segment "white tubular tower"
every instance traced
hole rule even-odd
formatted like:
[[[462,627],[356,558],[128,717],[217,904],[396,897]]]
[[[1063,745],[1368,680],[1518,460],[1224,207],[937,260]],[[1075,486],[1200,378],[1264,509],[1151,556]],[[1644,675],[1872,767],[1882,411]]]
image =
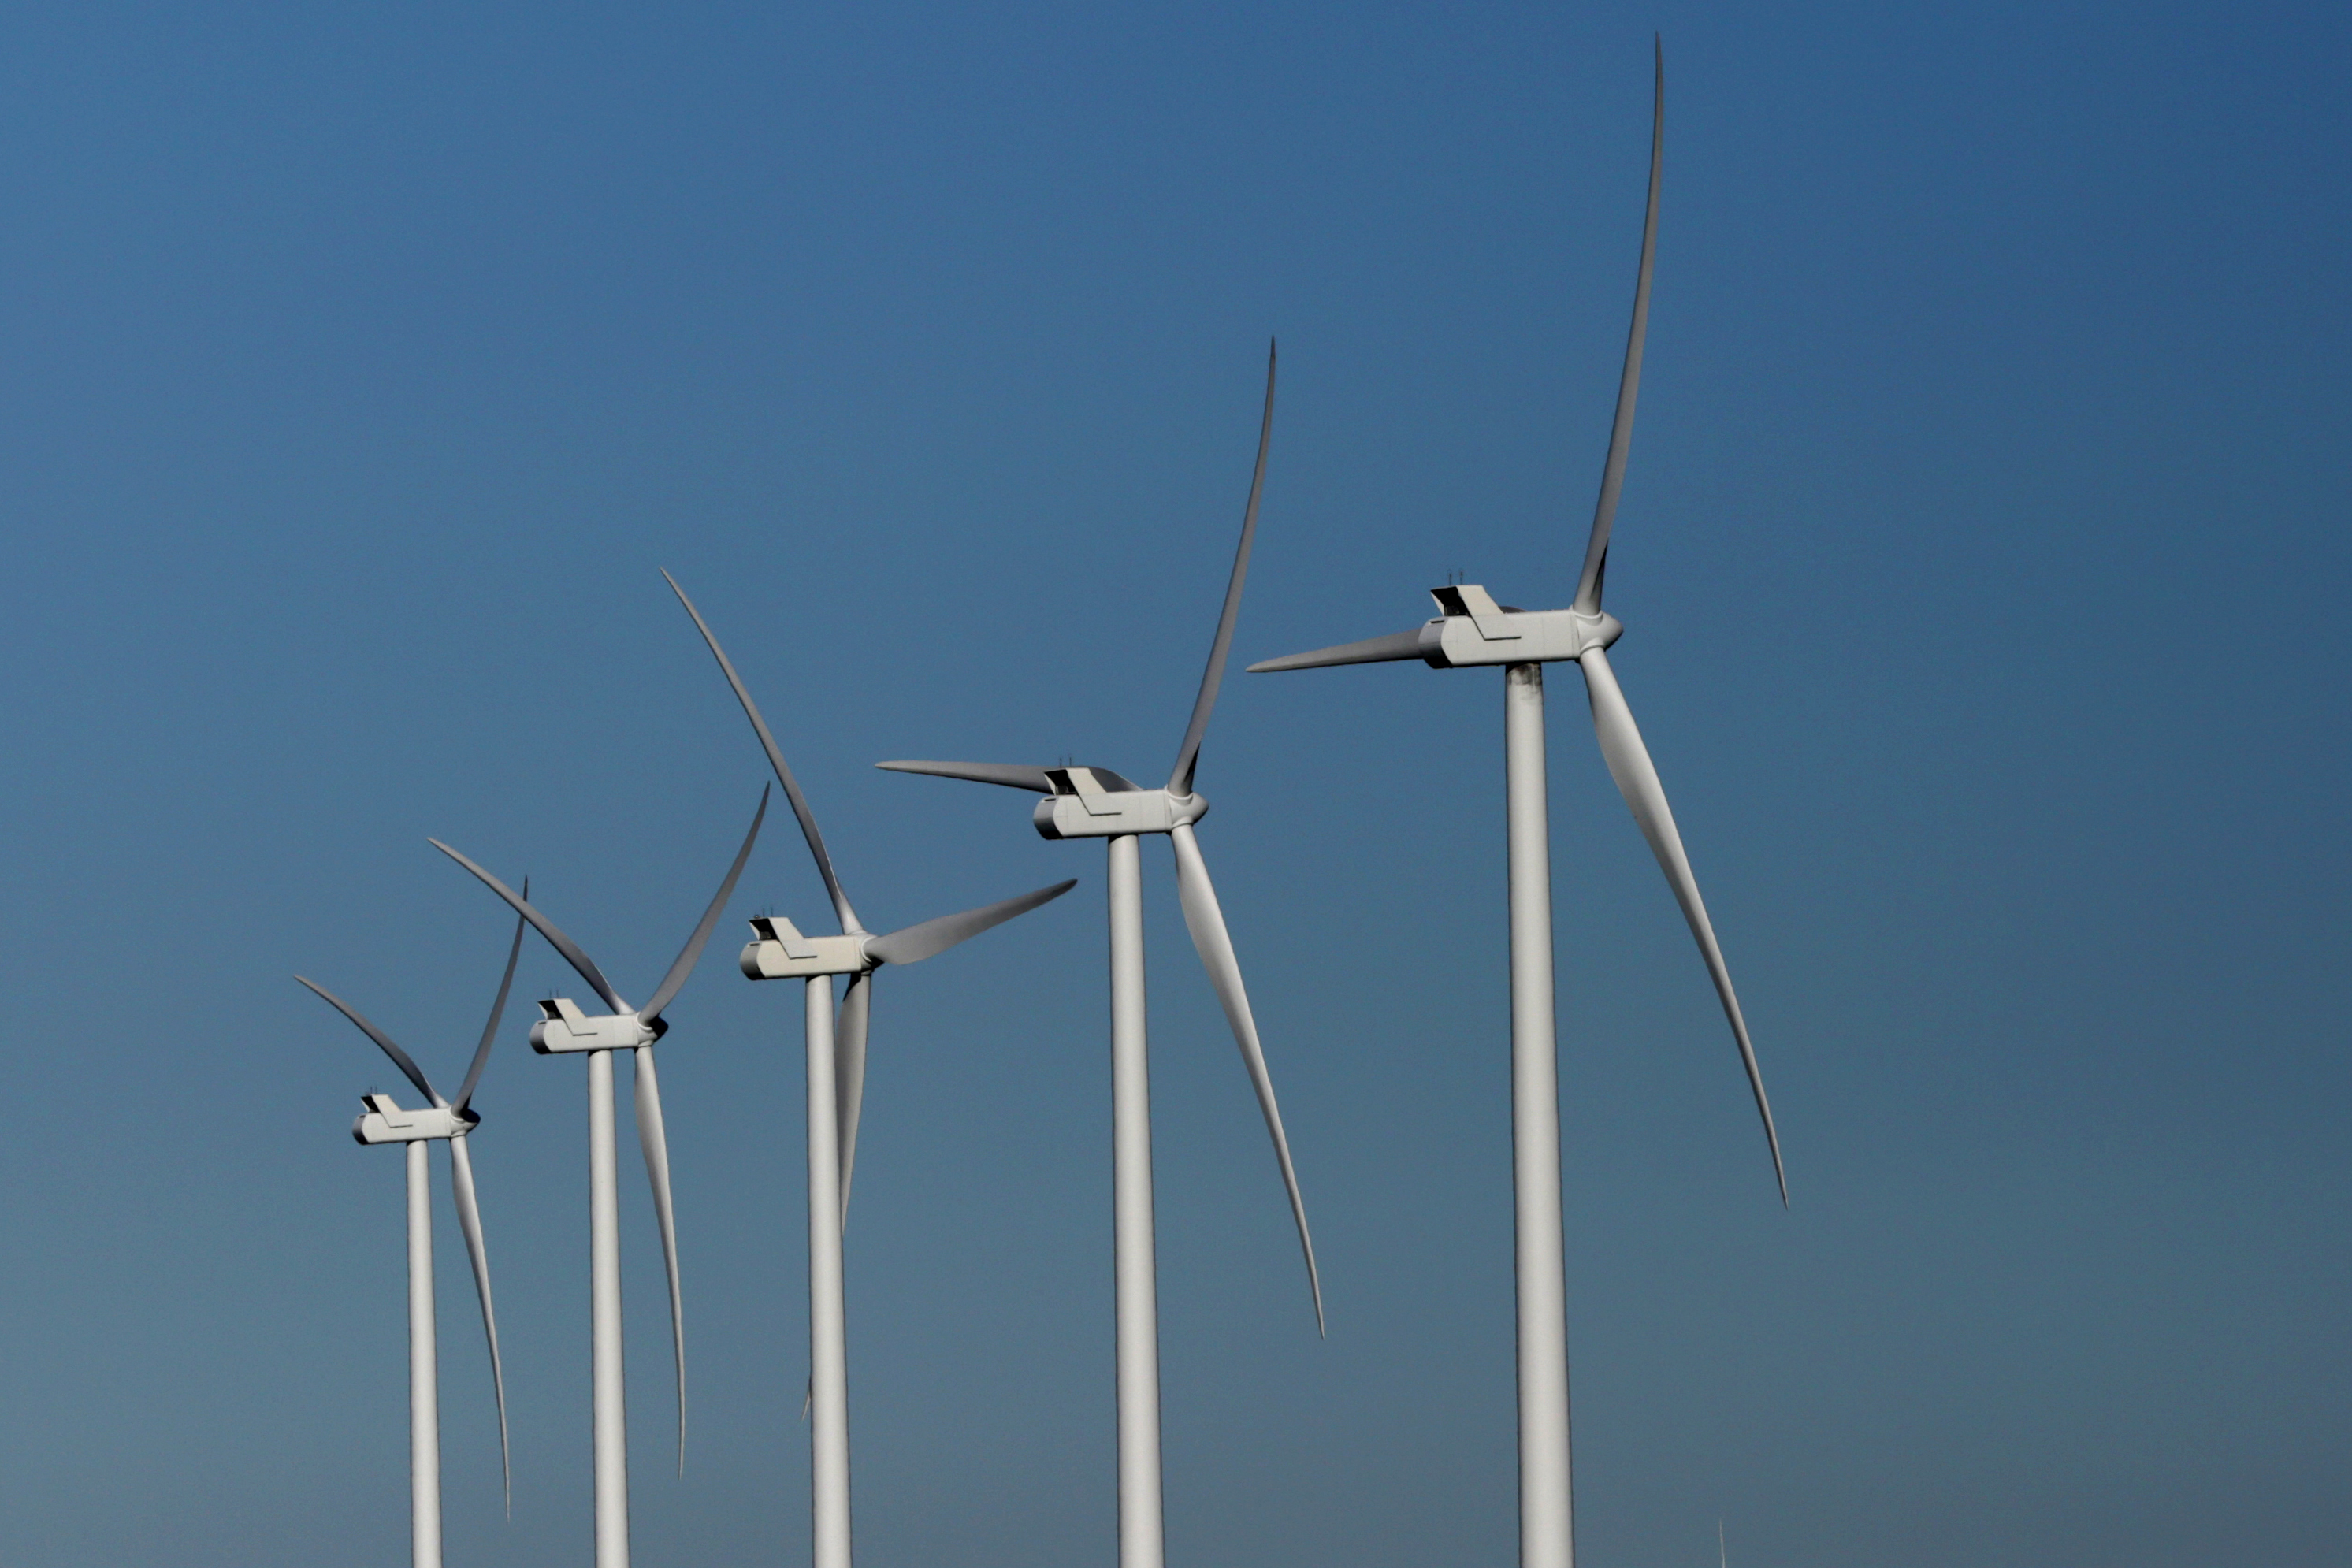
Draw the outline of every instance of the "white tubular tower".
[[[409,1280],[412,1534],[414,1568],[442,1568],[442,1536],[437,1372],[432,1249],[429,1143],[417,1140],[406,1148],[407,1237]]]

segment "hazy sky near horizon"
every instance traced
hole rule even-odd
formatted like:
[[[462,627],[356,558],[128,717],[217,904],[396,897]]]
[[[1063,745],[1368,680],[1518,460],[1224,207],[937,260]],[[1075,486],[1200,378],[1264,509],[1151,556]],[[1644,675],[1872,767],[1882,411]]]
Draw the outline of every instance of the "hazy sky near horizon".
[[[886,756],[1096,762],[1150,782],[1175,753],[1246,489],[1267,336],[1283,353],[1272,468],[1236,663],[1412,626],[1449,571],[1531,607],[1570,596],[1613,399],[1639,234],[1654,30],[1667,48],[1666,185],[1644,393],[1609,579],[1620,676],[1656,756],[1748,1009],[1787,1150],[1792,1205],[1780,1210],[1731,1043],[1676,910],[1595,752],[1575,671],[1550,674],[1550,761],[1580,1549],[1601,1568],[1711,1563],[1718,1520],[1740,1568],[2337,1566],[2352,1523],[2352,1142],[2346,1122],[2347,502],[2352,502],[2352,17],[2319,5],[919,6],[93,4],[0,17],[0,507],[13,601],[0,630],[0,986],[12,1000],[15,1122],[0,1144],[0,1563],[394,1566],[407,1557],[401,1160],[349,1142],[358,1094],[396,1075],[289,975],[319,978],[454,1079],[488,1005],[509,924],[427,834],[520,878],[633,995],[651,988],[718,881],[764,778],[759,752],[657,567],[693,591],[768,711],[868,924],[892,927],[1076,875],[1070,898],[881,985],[848,1253],[857,1546],[864,1567],[1074,1568],[1114,1554],[1107,1019],[1100,848],[1040,841],[1014,794],[871,771]],[[1321,1257],[1331,1331],[1318,1342],[1263,1128],[1177,914],[1166,851],[1146,846],[1171,1563],[1251,1568],[1512,1563],[1516,1542],[1500,674],[1398,666],[1230,679],[1201,764],[1207,851],[1262,1024]],[[629,1131],[623,1163],[636,1561],[677,1568],[805,1558],[807,1500],[799,998],[735,973],[741,917],[770,909],[824,929],[823,889],[780,810],[662,1050],[687,1292],[690,1446],[677,1477],[658,1251]],[[535,939],[481,1094],[476,1142],[514,1414],[515,1511],[501,1517],[486,1364],[436,1158],[450,1562],[577,1563],[590,1532],[582,1069],[527,1048],[528,999],[580,987]]]

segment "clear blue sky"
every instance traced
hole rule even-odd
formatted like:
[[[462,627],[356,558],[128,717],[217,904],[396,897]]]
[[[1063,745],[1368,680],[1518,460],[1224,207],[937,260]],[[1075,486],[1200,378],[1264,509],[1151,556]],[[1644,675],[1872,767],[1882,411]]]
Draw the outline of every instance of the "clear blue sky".
[[[1741,1567],[2338,1565],[2352,1522],[2345,822],[2352,30],[2341,7],[2004,4],[1988,5],[975,7],[76,5],[0,19],[0,494],[11,602],[0,632],[0,986],[10,999],[12,1121],[0,1156],[0,1559],[13,1564],[397,1565],[406,1561],[400,1160],[344,1131],[389,1067],[288,976],[310,973],[453,1074],[488,1005],[508,925],[426,834],[520,876],[635,994],[662,971],[721,870],[762,780],[758,752],[656,567],[693,589],[768,708],[869,922],[898,924],[1075,875],[1073,897],[882,986],[848,1261],[859,1549],[866,1568],[1093,1565],[1112,1553],[1108,1154],[1101,853],[1035,838],[1018,796],[870,771],[891,755],[1092,761],[1153,780],[1180,739],[1244,492],[1266,335],[1285,369],[1260,549],[1235,651],[1244,660],[1410,625],[1450,569],[1528,605],[1570,596],[1605,439],[1638,237],[1654,28],[1670,70],[1666,186],[1648,372],[1610,583],[1621,676],[1653,744],[1746,1001],[1787,1147],[1794,1206],[1780,1210],[1729,1040],[1672,903],[1595,756],[1574,675],[1555,680],[1551,758],[1581,1546],[1605,1568],[1711,1563],[1718,1518]],[[1165,851],[1147,847],[1171,1562],[1245,1568],[1509,1563],[1515,1537],[1498,676],[1397,667],[1232,681],[1202,763],[1207,849],[1256,1001],[1321,1250],[1332,1331],[1318,1343],[1249,1091],[1176,916]],[[776,820],[663,1051],[688,1295],[692,1451],[674,1477],[657,1256],[641,1181],[624,1194],[639,1561],[697,1568],[807,1550],[798,1004],[732,972],[742,914],[823,915],[805,853]],[[572,1563],[589,1545],[582,1071],[529,1053],[519,1010],[485,1081],[477,1150],[506,1338],[518,1479],[510,1526],[455,1227],[439,1208],[451,1562]],[[521,996],[579,987],[534,943]]]

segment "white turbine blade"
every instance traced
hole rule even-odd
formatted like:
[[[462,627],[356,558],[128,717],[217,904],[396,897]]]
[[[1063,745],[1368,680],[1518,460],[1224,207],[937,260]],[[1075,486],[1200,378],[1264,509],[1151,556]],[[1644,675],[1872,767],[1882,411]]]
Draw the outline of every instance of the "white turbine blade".
[[[501,982],[474,1057],[453,1109],[460,1112],[467,1110],[486,1066],[509,995],[519,959],[520,950],[528,922],[520,914]],[[529,879],[526,876],[521,892],[528,898]]]
[[[845,934],[863,931],[838,879],[810,806],[782,756],[780,748],[742,680],[704,619],[682,588],[665,570],[662,574],[695,623],[747,715],[795,815]]]
[[[498,1409],[508,1514],[511,1518],[511,1469],[507,1415],[504,1404],[502,1370],[486,1247],[467,1139],[456,1138],[449,1141],[452,1166],[452,1184],[458,1221],[469,1258],[485,1328]]]
[[[763,785],[762,795],[752,823],[721,885],[691,935],[654,994],[639,1015],[641,1021],[650,1024],[676,995],[693,970],[735,888],[761,829],[770,795],[770,787]]]
[[[1371,662],[1393,661],[1423,658],[1420,627],[1409,631],[1261,661],[1246,667],[1250,674]]]
[[[383,1049],[409,1080],[425,1098],[428,1104],[436,1106],[443,1103],[416,1064],[398,1045],[349,1005],[314,982],[298,974],[295,979],[340,1011]]]
[[[1654,46],[1654,87],[1653,139],[1646,207],[1633,310],[1607,458],[1574,608],[1589,615],[1601,609],[1608,547],[1629,451],[1641,371],[1652,280],[1662,169],[1664,83],[1662,41]]]
[[[987,783],[1044,794],[1052,794],[1054,788],[1045,768],[1024,765],[957,762],[915,761],[887,761],[876,763],[877,769]]]
[[[668,1286],[677,1395],[679,1473],[682,1477],[686,1423],[681,1290],[666,1137],[653,1054],[650,1047],[635,1047],[634,1080],[635,1104],[641,1147],[646,1160],[664,1254]]]
[[[439,840],[428,838],[428,842],[476,876],[532,925],[582,976],[615,1014],[631,1011],[591,958],[548,918],[478,863]]]
[[[1167,788],[1179,795],[1192,794],[1199,751],[1215,702],[1229,654],[1255,535],[1268,454],[1276,384],[1276,348],[1270,339],[1267,379],[1259,444],[1242,530],[1221,615],[1194,706]]]
[[[835,1056],[836,1120],[839,1154],[842,1225],[845,1231],[861,1110],[870,1013],[872,971],[851,975],[844,995],[836,1022]]]
[[[1185,921],[1224,1011],[1257,1098],[1293,1213],[1310,1283],[1319,1335],[1325,1329],[1318,1268],[1297,1181],[1271,1079],[1228,931],[1192,829],[1187,825],[1174,827],[1170,837],[1175,854],[1179,896]]]
[[[1075,879],[987,906],[930,920],[868,941],[864,949],[868,957],[881,963],[906,964],[919,962],[1062,896],[1076,885]]]
[[[1731,1026],[1766,1133],[1784,1206],[1789,1199],[1777,1133],[1749,1033],[1657,773],[1603,650],[1593,647],[1580,657],[1597,734],[1605,762],[1668,881],[1696,942]]]

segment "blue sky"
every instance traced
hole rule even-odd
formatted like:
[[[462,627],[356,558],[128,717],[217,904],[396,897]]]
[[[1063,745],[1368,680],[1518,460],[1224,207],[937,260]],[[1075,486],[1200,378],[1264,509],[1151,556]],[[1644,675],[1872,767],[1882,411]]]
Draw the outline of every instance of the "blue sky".
[[[1746,1004],[1787,1147],[1793,1206],[1780,1211],[1731,1046],[1672,902],[1592,749],[1574,675],[1554,675],[1550,745],[1580,1546],[1626,1565],[1762,1565],[2336,1563],[2352,1523],[2343,821],[2351,28],[2324,6],[518,7],[97,5],[0,19],[0,500],[13,604],[0,625],[0,980],[13,1002],[16,1124],[0,1145],[0,1559],[21,1563],[405,1562],[404,1343],[399,1161],[344,1131],[388,1066],[289,976],[311,973],[454,1075],[494,987],[507,925],[427,833],[520,876],[634,994],[659,975],[718,879],[762,780],[759,754],[656,567],[693,590],[769,712],[868,923],[895,925],[1076,875],[1071,898],[881,986],[848,1261],[859,1553],[867,1565],[1097,1563],[1112,1552],[1108,1078],[1100,852],[1037,839],[1021,796],[870,771],[892,755],[1088,761],[1154,779],[1180,740],[1245,491],[1265,337],[1280,334],[1284,374],[1260,547],[1235,649],[1246,660],[1408,626],[1449,571],[1530,605],[1570,596],[1606,436],[1638,241],[1653,30],[1668,50],[1667,170],[1648,369],[1610,580],[1618,670],[1662,770]],[[1265,1031],[1321,1256],[1332,1331],[1318,1342],[1255,1109],[1177,917],[1165,852],[1146,847],[1171,1562],[1368,1567],[1512,1561],[1514,1528],[1499,676],[1398,666],[1231,681],[1202,758],[1203,839]],[[674,1476],[657,1252],[641,1182],[624,1191],[638,1561],[692,1567],[806,1551],[797,1000],[734,974],[730,933],[674,1007],[664,1062],[688,1297],[690,1455]],[[529,1053],[519,1011],[485,1079],[477,1149],[515,1408],[516,1512],[499,1512],[494,1427],[454,1228],[439,1211],[451,1561],[576,1562],[589,1540],[581,1069]],[[778,819],[736,901],[821,925],[822,889]],[[577,989],[534,944],[521,993]]]

